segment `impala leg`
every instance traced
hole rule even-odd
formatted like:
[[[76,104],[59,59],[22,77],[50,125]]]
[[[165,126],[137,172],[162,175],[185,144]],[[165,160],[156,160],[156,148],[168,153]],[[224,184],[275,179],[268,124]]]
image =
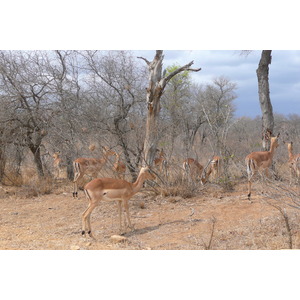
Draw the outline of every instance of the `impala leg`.
[[[87,229],[89,236],[93,238],[93,236],[91,232],[90,216],[92,212],[95,208],[98,205],[94,203],[89,203],[89,205],[85,211],[83,212],[82,217],[82,235],[85,235]]]
[[[253,173],[248,173],[248,199],[252,204],[251,197],[252,182],[253,176],[257,173],[255,172],[251,172]]]
[[[86,227],[86,225],[87,221],[86,223],[87,214],[86,216],[88,210],[90,206],[90,204],[89,204],[86,210],[83,212],[82,217],[82,235],[85,235],[87,225]]]
[[[122,201],[120,200],[119,199],[118,204],[119,220],[119,230],[121,234],[122,232]]]
[[[128,200],[124,200],[124,205],[125,209],[128,222],[130,228],[133,229],[135,228],[133,227],[130,219],[129,209],[129,205]]]
[[[267,167],[265,170],[265,174],[266,178],[269,178],[269,169]]]
[[[299,182],[300,170],[298,166],[296,165],[295,175],[296,177],[296,182],[298,185]]]
[[[78,197],[78,188],[77,181],[80,174],[81,173],[79,173],[75,170],[74,171],[74,176],[73,184],[74,186],[73,191],[73,195],[74,199],[76,197]],[[75,166],[74,168],[75,169]]]
[[[293,177],[293,170],[290,166],[290,184],[289,182],[290,186],[292,185]]]
[[[72,182],[74,183],[73,195],[73,199],[74,198],[78,197],[78,189],[77,182],[76,181]]]
[[[83,177],[83,173],[82,175],[79,171],[75,171],[73,183],[74,183],[74,188],[73,195],[74,199],[76,197],[78,197],[78,181]]]
[[[248,180],[248,200],[251,201],[251,187],[252,183],[251,180],[252,179]]]
[[[74,184],[73,195],[74,199],[76,197],[78,197],[78,183],[77,183],[80,176],[80,173],[75,173],[73,182]]]

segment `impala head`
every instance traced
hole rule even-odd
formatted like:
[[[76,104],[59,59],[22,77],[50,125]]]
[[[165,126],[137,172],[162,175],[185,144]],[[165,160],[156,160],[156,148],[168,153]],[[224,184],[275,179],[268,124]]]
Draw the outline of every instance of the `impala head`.
[[[60,155],[60,151],[56,152],[51,156],[55,159],[59,158]]]
[[[277,133],[279,134],[275,137],[271,137],[271,144],[273,144],[276,149],[279,145],[278,140],[280,133]]]
[[[159,157],[162,157],[160,158],[165,157],[165,153],[163,149],[164,148],[160,149],[162,150],[156,149],[156,153],[159,153]]]
[[[156,177],[153,173],[149,168],[150,167],[142,167],[140,171],[139,176],[142,175],[145,180],[154,180]]]

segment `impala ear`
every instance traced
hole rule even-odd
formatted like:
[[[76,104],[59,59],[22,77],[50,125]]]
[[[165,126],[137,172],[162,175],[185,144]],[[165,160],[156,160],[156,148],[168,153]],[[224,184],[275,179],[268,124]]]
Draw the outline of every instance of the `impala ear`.
[[[277,138],[280,136],[280,133],[278,133]]]

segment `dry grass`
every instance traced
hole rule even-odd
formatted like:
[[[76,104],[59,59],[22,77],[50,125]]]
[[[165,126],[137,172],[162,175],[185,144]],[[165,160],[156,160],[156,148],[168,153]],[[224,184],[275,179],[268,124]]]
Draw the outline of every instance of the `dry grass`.
[[[278,167],[276,172],[281,176],[281,180],[268,179],[258,176],[253,184],[253,204],[247,200],[247,180],[242,177],[237,178],[231,174],[229,187],[221,182],[221,177],[208,183],[204,186],[184,179],[179,172],[171,174],[167,180],[157,180],[159,185],[147,186],[130,201],[130,211],[135,230],[126,232],[126,243],[112,244],[108,237],[117,233],[118,225],[117,207],[115,203],[101,203],[92,216],[92,220],[96,241],[86,241],[80,236],[81,216],[87,205],[83,192],[79,190],[79,200],[72,199],[72,183],[67,180],[56,181],[48,177],[41,181],[30,173],[22,177],[22,184],[18,187],[6,186],[0,187],[0,208],[3,213],[1,217],[1,249],[192,249],[199,250],[210,249],[214,250],[237,249],[275,249],[300,248],[300,225],[299,206],[300,193],[298,185],[290,186],[288,178],[284,179],[285,170]]]
[[[48,177],[41,179],[35,179],[25,184],[24,183],[19,191],[17,196],[22,197],[28,198],[37,197],[43,195],[51,194],[52,192],[55,188],[55,183],[52,178]]]
[[[2,227],[0,249],[158,249],[190,249],[201,250],[210,249],[214,250],[237,249],[283,249],[290,248],[290,237],[294,248],[300,248],[300,219],[298,210],[286,205],[285,210],[289,224],[289,233],[286,226],[286,222],[280,211],[266,201],[266,195],[260,192],[261,186],[257,184],[253,192],[253,201],[251,205],[246,197],[246,184],[239,184],[235,186],[235,191],[224,192],[222,188],[215,184],[209,184],[195,197],[191,198],[155,196],[151,191],[139,193],[130,202],[130,212],[135,229],[124,234],[127,239],[126,243],[118,244],[111,243],[110,236],[118,233],[118,212],[116,203],[102,203],[92,215],[91,221],[96,241],[81,238],[81,214],[86,208],[88,204],[81,190],[78,199],[74,200],[72,196],[72,185],[69,181],[64,183],[55,183],[52,194],[40,194],[35,197],[22,197],[23,187],[12,188],[0,195],[1,221]],[[287,199],[282,197],[281,204],[287,204]]]
[[[165,197],[175,197],[179,196],[185,199],[195,197],[203,188],[200,182],[200,179],[193,180],[190,178],[186,178],[182,173],[173,169],[173,173],[170,172],[167,178],[164,178],[161,174],[157,174],[157,179],[158,185],[153,187],[156,194]]]
[[[36,173],[36,169],[28,167],[30,168],[23,168],[22,172],[18,173],[13,170],[4,172],[5,174],[3,182],[4,186],[9,186],[18,187],[15,192],[16,196],[26,198],[30,198],[37,197],[43,195],[51,194],[57,187],[58,181],[54,179],[54,178],[50,176],[46,176],[43,178],[39,178]]]

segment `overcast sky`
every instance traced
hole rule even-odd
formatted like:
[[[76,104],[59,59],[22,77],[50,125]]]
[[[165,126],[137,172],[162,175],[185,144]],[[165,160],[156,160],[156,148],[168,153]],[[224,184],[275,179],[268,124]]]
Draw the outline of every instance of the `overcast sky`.
[[[237,99],[235,100],[236,110],[236,117],[245,116],[254,117],[261,114],[258,96],[258,86],[256,72],[260,58],[261,50],[253,51],[247,56],[241,55],[241,51],[227,50],[172,50],[168,51],[164,51],[164,67],[174,64],[183,65],[193,60],[195,68],[201,67],[203,69],[199,72],[191,73],[193,82],[204,83],[210,82],[215,77],[224,76],[237,83]],[[272,62],[269,69],[270,91],[270,95],[274,112],[286,115],[293,114],[300,114],[300,51],[294,50],[272,50]],[[153,59],[156,51],[138,51],[139,55],[143,56],[149,60]]]
[[[272,15],[269,5],[260,1],[255,5],[253,1],[247,7],[247,14],[241,1],[234,0],[224,1],[208,1],[201,4],[201,10],[196,9],[192,0],[172,6],[172,15],[181,16],[170,24],[166,21],[169,15],[169,3],[155,0],[151,2],[152,7],[157,7],[154,3],[158,2],[159,14],[155,15],[151,9],[146,10],[135,1],[108,1],[101,4],[101,11],[106,8],[107,14],[102,13],[99,19],[99,9],[91,9],[91,5],[74,6],[71,13],[67,2],[54,0],[60,8],[58,13],[55,5],[47,8],[48,14],[38,14],[33,10],[40,7],[30,0],[34,6],[24,13],[24,9],[29,4],[21,2],[22,9],[14,10],[15,1],[7,1],[7,5],[3,11],[14,11],[14,20],[21,20],[25,18],[23,22],[11,22],[10,14],[4,14],[0,21],[6,29],[2,34],[0,42],[0,49],[70,49],[128,50],[141,49],[174,49],[170,51],[165,51],[164,67],[174,63],[183,65],[194,59],[194,66],[203,68],[199,73],[192,73],[193,80],[201,83],[210,82],[214,77],[225,76],[237,83],[236,116],[247,116],[254,117],[260,114],[256,70],[259,62],[261,51],[254,51],[246,57],[241,55],[239,51],[221,49],[300,49],[299,39],[295,38],[298,33],[298,10],[289,8],[293,7],[288,0],[282,6],[281,2],[272,2]],[[295,113],[300,114],[300,50],[273,50],[270,71],[270,94],[274,112],[286,115]],[[138,52],[140,56],[144,56],[149,60],[153,59],[156,50]],[[133,4],[134,9],[124,12],[128,7],[128,3]],[[38,26],[37,15],[43,20],[42,26]],[[217,49],[219,50],[177,50],[175,49]],[[53,22],[53,14],[61,22]],[[110,17],[113,10],[114,18]],[[241,9],[241,14],[236,10]],[[255,23],[253,18],[255,14]]]

